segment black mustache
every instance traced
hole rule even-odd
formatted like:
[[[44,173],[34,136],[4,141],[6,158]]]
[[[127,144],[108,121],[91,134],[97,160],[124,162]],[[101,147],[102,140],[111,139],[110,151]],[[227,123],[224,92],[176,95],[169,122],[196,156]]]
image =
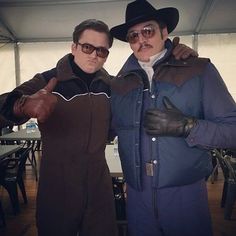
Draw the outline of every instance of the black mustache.
[[[141,44],[138,50],[139,52],[143,47],[147,47],[151,48],[153,47],[149,44],[148,44],[144,43],[146,44]]]

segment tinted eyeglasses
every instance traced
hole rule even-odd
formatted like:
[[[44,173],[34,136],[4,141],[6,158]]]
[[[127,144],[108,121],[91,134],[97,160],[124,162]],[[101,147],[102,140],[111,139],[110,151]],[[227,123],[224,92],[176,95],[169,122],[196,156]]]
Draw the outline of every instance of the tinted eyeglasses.
[[[96,54],[98,57],[105,58],[108,56],[109,52],[109,50],[107,48],[103,47],[96,47],[88,43],[84,43],[82,44],[78,42],[76,43],[81,46],[81,48],[82,52],[86,54],[90,54],[93,53],[94,50],[96,50]]]
[[[128,32],[127,36],[126,37],[127,41],[131,44],[137,43],[139,39],[139,35],[141,34],[145,39],[147,39],[151,38],[155,35],[156,31],[155,27],[153,25],[149,25],[144,27],[142,27],[144,28],[139,31],[132,31]]]

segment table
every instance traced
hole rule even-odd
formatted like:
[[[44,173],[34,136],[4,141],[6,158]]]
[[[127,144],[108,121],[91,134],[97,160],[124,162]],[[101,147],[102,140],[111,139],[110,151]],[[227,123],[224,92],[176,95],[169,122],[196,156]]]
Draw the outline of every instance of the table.
[[[2,135],[1,137],[0,135],[0,141],[24,141],[22,140],[29,141],[40,141],[41,139],[41,135],[39,130],[37,129],[35,129],[35,132],[27,133],[26,129],[21,129],[21,130],[14,132]]]
[[[0,141],[25,141],[24,146],[26,143],[27,147],[31,147],[31,160],[29,157],[28,159],[34,170],[36,178],[36,182],[38,179],[37,164],[35,154],[35,142],[41,140],[41,136],[40,131],[36,128],[34,132],[32,132],[28,133],[26,129],[22,129],[18,131],[2,135],[1,137],[0,135]]]
[[[20,145],[0,145],[0,159],[4,158],[13,154],[22,148],[22,146]]]
[[[26,132],[26,129],[21,129],[21,130],[7,134],[0,136],[0,141],[40,141],[41,139],[41,135],[39,130],[37,128],[35,132],[29,133]],[[106,160],[112,177],[119,177],[123,176],[122,171],[120,160],[119,156],[115,156],[114,153],[114,145],[110,144],[109,143],[106,147],[105,152]],[[31,153],[34,155],[34,152]],[[36,163],[34,163],[35,165],[36,167]]]
[[[106,160],[112,177],[122,177],[123,175],[121,166],[120,159],[118,155],[114,155],[114,145],[110,144],[108,144],[107,146],[106,144],[105,154]]]

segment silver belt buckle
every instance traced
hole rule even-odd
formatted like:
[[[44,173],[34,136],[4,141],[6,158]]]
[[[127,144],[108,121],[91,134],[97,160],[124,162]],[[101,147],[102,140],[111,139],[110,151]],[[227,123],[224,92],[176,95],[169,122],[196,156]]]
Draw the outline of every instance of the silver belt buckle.
[[[147,163],[145,164],[146,166],[146,175],[149,176],[154,176],[154,172],[153,163],[149,162],[151,163]]]

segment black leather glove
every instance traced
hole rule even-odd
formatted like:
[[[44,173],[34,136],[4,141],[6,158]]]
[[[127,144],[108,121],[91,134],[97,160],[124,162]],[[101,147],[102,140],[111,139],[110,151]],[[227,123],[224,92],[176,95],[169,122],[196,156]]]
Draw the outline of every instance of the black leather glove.
[[[163,111],[164,110],[155,109],[151,109],[147,110],[144,119],[144,127],[148,135],[157,136],[166,136],[183,137],[187,137],[190,132],[190,131],[195,125],[197,121],[197,119],[193,117],[186,116],[179,110],[175,107],[167,97],[163,97],[163,103],[166,109]]]

